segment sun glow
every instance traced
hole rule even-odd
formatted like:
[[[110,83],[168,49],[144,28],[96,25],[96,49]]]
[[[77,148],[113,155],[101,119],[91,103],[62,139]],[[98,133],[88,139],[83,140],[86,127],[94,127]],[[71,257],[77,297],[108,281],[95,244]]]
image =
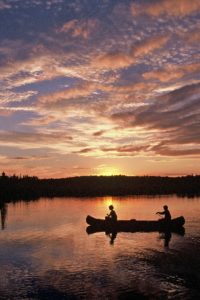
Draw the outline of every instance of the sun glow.
[[[100,169],[99,174],[99,175],[106,176],[120,175],[120,173],[119,169],[112,167],[104,167]]]
[[[103,198],[103,207],[105,207],[105,209],[107,212],[108,214],[109,212],[109,206],[112,205],[113,205],[115,210],[118,210],[119,206],[119,202],[115,199],[114,200],[112,196],[107,196]]]
[[[109,205],[113,205],[113,198],[110,196],[106,196],[108,197],[103,198],[103,202],[106,207],[109,207]]]

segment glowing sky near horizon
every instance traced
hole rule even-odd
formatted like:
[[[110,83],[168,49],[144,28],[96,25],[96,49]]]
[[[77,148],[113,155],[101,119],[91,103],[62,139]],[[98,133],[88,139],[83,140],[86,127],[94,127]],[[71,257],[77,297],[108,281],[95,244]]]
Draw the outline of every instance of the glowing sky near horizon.
[[[0,2],[0,172],[34,175],[41,177],[63,177],[81,175],[110,175],[114,174],[137,175],[180,175],[200,173],[200,54],[199,50],[200,36],[200,0],[163,0],[159,1],[139,0],[132,1],[96,0],[5,0]]]

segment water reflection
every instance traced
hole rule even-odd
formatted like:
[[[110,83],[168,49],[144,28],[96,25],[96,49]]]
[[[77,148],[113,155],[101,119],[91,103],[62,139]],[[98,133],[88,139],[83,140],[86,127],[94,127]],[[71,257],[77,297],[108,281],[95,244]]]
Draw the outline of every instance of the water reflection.
[[[163,233],[161,233],[160,238],[161,239],[165,240],[164,241],[164,247],[169,247],[169,243],[171,239],[172,235],[171,231],[166,231]]]
[[[6,220],[7,216],[8,208],[7,204],[3,203],[0,202],[0,206],[1,218],[1,229],[4,230],[6,226]]]
[[[89,213],[101,218],[103,216],[108,203],[100,198],[76,199],[41,199],[37,202],[8,204],[8,208],[1,208],[1,221],[5,229],[6,213],[9,209],[9,218],[7,218],[7,227],[0,235],[0,263],[1,267],[0,278],[0,299],[6,300],[45,299],[51,300],[60,299],[192,299],[200,299],[199,283],[200,279],[200,237],[199,233],[200,215],[200,199],[193,200],[168,197],[167,202],[170,202],[170,207],[174,217],[182,215],[187,219],[185,226],[187,230],[184,238],[179,234],[168,232],[102,232],[97,232],[87,235],[85,231],[86,226],[85,217]],[[166,198],[149,198],[126,197],[109,199],[117,209],[120,219],[126,219],[135,218],[139,220],[151,220],[156,207],[161,206],[166,202]]]
[[[113,231],[111,232],[105,232],[105,233],[110,239],[110,245],[114,245],[114,242],[117,236],[117,231]]]
[[[164,247],[169,248],[169,246],[172,236],[173,232],[169,230],[165,230],[167,231],[159,232],[159,236],[158,238],[159,240],[163,240],[164,244],[163,242]],[[109,230],[105,231],[105,235],[110,238],[110,245],[114,245],[115,240],[117,237],[118,231],[116,230],[107,231]],[[95,228],[97,227],[92,226],[88,226],[86,229],[86,231],[88,235],[97,233],[102,232],[104,232],[104,230],[100,229]],[[174,234],[181,236],[183,236],[185,235],[185,231],[184,227],[176,231]],[[144,230],[142,231],[134,231],[143,233],[145,232]],[[145,231],[147,232],[153,232],[155,231]],[[134,234],[133,230],[132,233],[130,230],[130,233]]]

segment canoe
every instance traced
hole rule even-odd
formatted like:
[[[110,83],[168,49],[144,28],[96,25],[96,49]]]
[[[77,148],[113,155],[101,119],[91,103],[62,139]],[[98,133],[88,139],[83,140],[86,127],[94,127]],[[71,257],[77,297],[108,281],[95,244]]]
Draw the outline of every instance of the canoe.
[[[181,234],[183,233],[184,235],[184,230],[183,226],[185,222],[185,220],[183,216],[174,219],[173,218],[169,224],[167,221],[167,223],[163,220],[147,221],[131,219],[132,220],[118,220],[118,221],[114,223],[106,220],[101,219],[97,219],[91,216],[87,216],[86,218],[86,222],[90,225],[87,229],[88,234],[89,233],[100,232],[102,231],[109,232],[117,231],[115,232],[149,232],[158,231],[163,232],[167,231],[176,232]]]

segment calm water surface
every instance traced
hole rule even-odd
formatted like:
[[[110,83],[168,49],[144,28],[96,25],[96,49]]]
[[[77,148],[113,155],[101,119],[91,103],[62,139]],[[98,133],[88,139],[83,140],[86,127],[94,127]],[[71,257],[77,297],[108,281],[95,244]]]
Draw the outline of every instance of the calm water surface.
[[[200,299],[200,198],[193,198],[161,197],[157,198],[139,197],[107,197],[103,198],[66,198],[42,199],[30,203],[21,202],[1,208],[0,255],[0,299],[129,299]],[[109,236],[102,232],[89,235],[86,232],[85,216],[88,214],[101,218],[107,213],[107,207],[111,202],[115,206],[119,219],[157,219],[155,212],[162,209],[163,204],[168,204],[174,218],[183,214],[186,220],[184,237],[173,233],[168,247],[164,246],[164,236],[158,232],[146,233],[118,233],[113,245]]]

